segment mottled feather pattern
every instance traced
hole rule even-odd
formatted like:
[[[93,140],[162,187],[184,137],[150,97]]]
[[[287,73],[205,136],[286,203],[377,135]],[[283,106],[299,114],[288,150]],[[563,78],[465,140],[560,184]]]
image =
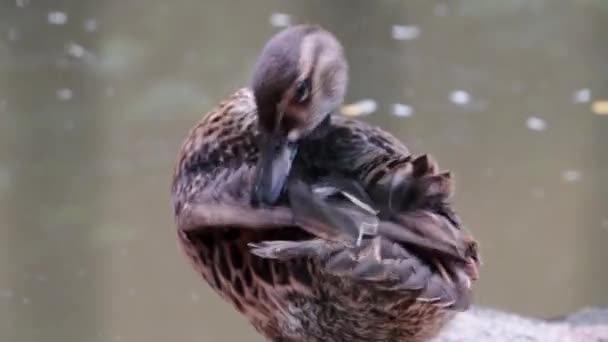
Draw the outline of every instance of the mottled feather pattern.
[[[222,195],[248,204],[250,197],[250,178],[258,158],[258,148],[256,143],[257,125],[256,108],[252,93],[249,89],[243,88],[224,101],[216,108],[205,115],[194,127],[189,133],[181,148],[173,179],[173,190],[175,204],[183,201],[194,202],[211,198],[218,202]]]
[[[437,174],[438,168],[424,155],[406,166],[412,181],[411,191],[415,194],[407,196],[407,202],[397,195],[393,200],[397,203],[388,203],[384,210],[395,211],[386,215],[400,223],[402,227],[380,222],[380,231],[365,239],[358,246],[352,246],[356,239],[361,222],[373,222],[376,214],[357,210],[359,205],[334,203],[327,207],[311,194],[301,194],[307,190],[292,188],[290,200],[293,210],[301,214],[305,220],[299,222],[318,238],[304,241],[267,241],[255,244],[253,252],[257,255],[285,260],[298,257],[314,257],[331,274],[374,283],[377,288],[393,291],[404,291],[403,296],[412,296],[419,300],[459,310],[467,309],[470,302],[470,275],[465,272],[471,257],[476,258],[476,247],[470,238],[456,226],[455,213],[445,214],[449,207],[444,200],[450,197],[452,189],[450,179],[446,173]],[[388,196],[381,194],[373,203]],[[346,231],[351,225],[354,230]],[[329,207],[334,213],[327,213]],[[402,204],[408,205],[406,210]],[[403,234],[409,232],[409,237]]]
[[[383,226],[387,234],[365,237],[357,247],[349,247],[339,241],[324,240],[291,224],[260,230],[245,226],[207,227],[201,230],[179,229],[178,235],[186,253],[209,284],[248,318],[259,331],[277,341],[302,341],[301,336],[307,336],[307,341],[424,341],[435,334],[440,327],[454,312],[443,310],[446,305],[461,310],[469,305],[468,289],[460,285],[469,276],[463,273],[463,259],[473,254],[458,232],[458,223],[449,219],[452,214],[447,201],[452,190],[449,174],[439,173],[435,163],[425,156],[414,158],[403,144],[382,130],[354,120],[333,115],[330,129],[322,145],[313,140],[301,142],[301,159],[319,180],[331,169],[360,182],[376,204],[384,201],[381,218],[410,225],[410,236],[405,236],[397,224]],[[203,208],[235,207],[250,211],[252,182],[258,155],[256,106],[251,90],[243,88],[209,113],[191,130],[180,151],[172,187],[175,214],[179,221],[183,208],[199,205]],[[351,216],[357,210],[343,201],[335,207]],[[286,205],[287,197],[279,205]]]
[[[379,174],[385,174],[389,169],[393,169],[410,160],[410,154],[407,148],[398,140],[383,130],[365,123],[340,116],[333,116],[331,120],[334,127],[323,138],[324,144],[320,144],[314,140],[306,141],[312,148],[302,147],[306,151],[311,151],[311,154],[305,154],[301,157],[312,165],[321,164],[328,168],[341,171],[353,176],[364,184],[372,184],[375,177]],[[313,148],[312,146],[318,146],[322,148]]]

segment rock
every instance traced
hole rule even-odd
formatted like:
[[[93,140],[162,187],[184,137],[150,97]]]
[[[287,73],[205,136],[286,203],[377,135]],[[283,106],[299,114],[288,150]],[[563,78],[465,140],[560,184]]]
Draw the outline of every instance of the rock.
[[[608,342],[608,309],[588,308],[567,316],[561,320],[548,321],[525,317],[514,314],[486,308],[475,307],[468,311],[459,314],[433,342],[448,342],[481,341],[503,342],[522,341],[533,342],[540,341],[563,342]]]

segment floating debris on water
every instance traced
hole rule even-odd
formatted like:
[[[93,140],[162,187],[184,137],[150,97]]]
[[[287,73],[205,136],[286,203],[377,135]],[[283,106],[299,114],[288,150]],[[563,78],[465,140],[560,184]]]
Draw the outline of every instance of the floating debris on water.
[[[92,33],[98,30],[98,25],[97,20],[93,18],[89,18],[84,21],[84,28],[86,32]]]
[[[56,95],[58,99],[64,101],[68,101],[72,99],[73,95],[73,93],[71,89],[67,88],[61,88],[56,91]]]
[[[277,27],[286,27],[290,25],[291,23],[291,18],[288,14],[282,13],[273,13],[270,17],[269,21],[272,26]]]
[[[71,42],[67,44],[65,49],[68,54],[69,55],[75,58],[81,58],[85,56],[86,50],[84,47],[74,42]]]
[[[591,97],[591,90],[587,88],[583,88],[574,92],[573,97],[573,101],[576,103],[586,103],[590,101]]]
[[[420,34],[420,30],[417,26],[399,25],[393,25],[392,28],[392,35],[393,39],[398,40],[412,40],[417,38]]]
[[[399,103],[396,103],[392,105],[392,114],[398,117],[408,117],[412,116],[414,111],[412,107],[408,105]]]
[[[526,126],[531,130],[536,131],[544,131],[547,127],[546,121],[538,117],[534,117],[529,117],[526,122]]]
[[[67,13],[60,11],[52,11],[48,13],[47,19],[50,24],[55,25],[63,25],[67,22],[68,18],[68,17]]]
[[[461,105],[465,105],[470,103],[471,101],[471,95],[467,92],[463,90],[456,90],[450,93],[450,101],[456,104]]]
[[[561,177],[564,182],[571,183],[580,181],[582,178],[582,174],[579,170],[575,170],[571,169],[572,170],[564,170],[561,175]]]
[[[22,299],[22,303],[25,305],[29,305],[31,303],[31,299],[28,297],[23,297]]]
[[[592,103],[592,109],[591,107],[592,112],[598,115],[608,115],[608,100],[599,100]]]
[[[341,111],[342,114],[348,116],[360,116],[367,115],[371,114],[376,111],[377,107],[376,101],[369,99],[364,99],[357,102],[349,104],[342,106]]]

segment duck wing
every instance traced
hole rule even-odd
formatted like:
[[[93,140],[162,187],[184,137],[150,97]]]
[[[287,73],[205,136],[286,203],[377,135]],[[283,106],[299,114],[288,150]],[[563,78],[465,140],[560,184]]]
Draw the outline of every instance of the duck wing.
[[[422,212],[406,226],[378,218],[377,212],[371,211],[368,205],[349,196],[339,197],[335,195],[345,192],[343,188],[334,188],[320,193],[316,191],[320,186],[307,184],[299,180],[288,182],[288,191],[295,222],[302,228],[317,237],[308,240],[298,241],[264,241],[250,244],[253,253],[261,257],[276,259],[288,259],[305,257],[319,260],[326,270],[335,275],[374,283],[382,290],[414,292],[416,300],[429,302],[456,310],[465,310],[470,304],[470,276],[465,273],[463,265],[467,264],[467,257],[458,251],[457,242],[444,237],[440,239],[422,234],[425,229],[436,229],[431,225],[448,224],[438,219],[428,221]],[[425,224],[429,226],[421,228]]]
[[[449,201],[453,191],[453,180],[449,172],[440,172],[436,163],[427,155],[415,157],[398,140],[388,133],[364,123],[336,117],[331,129],[322,142],[301,149],[304,164],[322,170],[329,171],[331,175],[310,181],[289,181],[287,190],[294,221],[302,228],[317,238],[301,241],[267,241],[251,245],[253,253],[263,257],[276,258],[311,257],[320,261],[328,271],[340,276],[348,276],[364,281],[372,281],[382,289],[415,292],[417,300],[431,302],[458,310],[468,308],[471,300],[471,281],[476,280],[479,261],[477,244],[464,228]]]
[[[393,238],[405,242],[414,239],[422,253],[434,251],[454,257],[470,259],[473,254],[478,263],[477,245],[464,227],[450,202],[454,189],[454,181],[450,172],[442,172],[435,161],[428,155],[415,156],[396,138],[390,133],[368,123],[339,116],[332,116],[330,128],[320,141],[309,141],[309,146],[301,146],[300,152],[305,164],[318,169],[325,170],[357,183],[364,188],[370,201],[379,212],[378,217],[384,221],[379,227]],[[337,187],[341,187],[340,183],[336,182]]]

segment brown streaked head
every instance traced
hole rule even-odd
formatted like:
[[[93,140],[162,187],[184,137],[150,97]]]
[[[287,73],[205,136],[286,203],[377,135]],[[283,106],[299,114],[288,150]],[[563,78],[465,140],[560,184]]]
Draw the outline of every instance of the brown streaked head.
[[[286,29],[276,34],[267,42],[260,55],[253,75],[252,86],[258,111],[259,128],[261,133],[261,151],[254,191],[254,198],[259,202],[270,205],[275,203],[281,192],[297,150],[298,142],[308,136],[334,111],[342,104],[346,88],[348,68],[341,44],[331,33],[317,26],[305,25],[297,25]]]

